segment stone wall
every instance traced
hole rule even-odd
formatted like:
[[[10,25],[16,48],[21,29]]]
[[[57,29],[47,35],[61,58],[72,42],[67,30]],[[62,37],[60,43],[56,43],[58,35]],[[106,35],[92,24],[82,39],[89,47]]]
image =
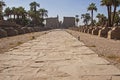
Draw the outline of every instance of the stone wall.
[[[59,28],[59,22],[58,17],[53,17],[55,18],[47,18],[46,21],[46,27],[49,28],[54,29]]]
[[[74,27],[75,25],[75,17],[64,17],[62,27],[65,28]]]

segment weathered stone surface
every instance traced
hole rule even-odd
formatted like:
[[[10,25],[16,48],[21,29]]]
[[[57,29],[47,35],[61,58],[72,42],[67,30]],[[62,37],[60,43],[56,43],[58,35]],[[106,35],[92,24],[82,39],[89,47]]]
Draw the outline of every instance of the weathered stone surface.
[[[28,27],[22,27],[21,29],[25,30],[25,33],[30,33],[31,31],[32,30],[28,29]]]
[[[18,27],[14,28],[18,31],[18,34],[25,34],[25,30],[20,27]]]
[[[0,38],[7,37],[7,32],[5,30],[1,29],[0,30]]]
[[[84,29],[84,33],[87,33],[89,28],[88,27]]]
[[[89,28],[87,33],[92,34],[92,30],[95,29],[91,27]]]
[[[103,37],[107,38],[109,30],[111,29],[107,27],[103,27],[100,31],[99,29],[99,34],[98,35],[99,37]]]
[[[53,30],[53,31],[47,34],[30,41],[27,42],[4,53],[5,54],[0,54],[0,79],[3,80],[102,80],[115,80],[119,79],[118,75],[120,75],[120,70],[119,70],[108,62],[105,59],[101,58],[90,49],[83,44],[85,43],[80,42],[75,38],[66,32],[61,30]]]
[[[108,38],[111,39],[120,39],[120,27],[114,27],[113,29],[108,32]]]
[[[16,30],[12,27],[4,27],[1,29],[4,29],[7,33],[8,36],[13,36],[18,35],[18,31]]]
[[[100,28],[97,27],[93,29],[92,32],[93,35],[98,35]]]

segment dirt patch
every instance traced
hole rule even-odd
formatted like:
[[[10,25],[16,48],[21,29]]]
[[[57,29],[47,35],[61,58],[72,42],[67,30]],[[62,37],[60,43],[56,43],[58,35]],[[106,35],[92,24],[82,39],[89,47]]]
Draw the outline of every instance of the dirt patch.
[[[94,35],[83,33],[77,31],[69,30],[65,30],[76,38],[78,39],[78,37],[80,37],[80,41],[82,42],[88,47],[94,51],[100,56],[103,57],[109,61],[113,64],[116,65],[120,70],[120,40],[113,40],[101,37],[99,37]]]
[[[38,37],[39,36],[43,35],[48,33],[50,31],[44,31],[40,32],[35,32],[21,35],[19,35],[11,37],[1,38],[0,41],[0,54],[2,54],[12,48],[20,45],[30,40],[32,40]]]

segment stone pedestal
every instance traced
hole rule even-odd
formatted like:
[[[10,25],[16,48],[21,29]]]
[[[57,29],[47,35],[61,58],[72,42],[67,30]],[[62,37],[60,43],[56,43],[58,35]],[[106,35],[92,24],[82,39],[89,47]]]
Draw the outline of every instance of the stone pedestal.
[[[120,27],[113,27],[115,28],[111,28],[113,29],[109,31],[108,34],[108,38],[111,39],[119,39],[120,41]]]
[[[13,29],[16,29],[18,32],[18,34],[25,34],[25,30],[20,27],[18,27]]]
[[[97,27],[92,30],[92,35],[98,35],[100,28]]]
[[[87,33],[92,34],[92,30],[95,28],[90,27],[92,28],[89,28]]]
[[[7,32],[7,36],[13,36],[18,35],[18,31],[11,27],[3,27],[3,29]]]
[[[30,33],[32,31],[27,27],[22,27],[21,29],[25,30],[25,33]]]
[[[84,33],[87,33],[88,32],[88,28],[85,28],[84,31]]]
[[[107,27],[103,27],[100,31],[99,29],[99,34],[98,35],[99,37],[103,37],[107,38],[109,30],[111,29]]]
[[[0,38],[7,37],[7,32],[5,30],[1,29],[0,30]]]

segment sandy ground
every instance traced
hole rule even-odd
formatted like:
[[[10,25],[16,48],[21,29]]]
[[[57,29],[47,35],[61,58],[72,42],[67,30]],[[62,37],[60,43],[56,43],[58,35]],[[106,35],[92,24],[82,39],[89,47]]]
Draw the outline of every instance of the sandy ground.
[[[78,32],[79,31],[65,30],[76,38],[80,37],[80,41],[84,42],[86,46],[87,46],[97,53],[98,55],[99,53],[99,56],[103,57],[108,60],[113,64],[116,65],[120,70],[120,40],[113,40],[104,38],[89,34]]]
[[[49,32],[50,31],[44,31],[40,32],[37,32],[29,33],[21,35],[14,36],[10,37],[2,38],[0,40],[0,54],[2,54],[6,51],[7,51],[12,48],[20,45],[21,44],[22,44],[30,40],[32,40],[39,36],[40,36]]]
[[[0,80],[120,80],[120,70],[118,69],[108,61],[100,57],[93,51],[84,44],[83,42],[79,41],[74,37],[66,32],[62,30],[54,30],[56,31],[49,32],[49,33],[36,38],[36,39],[31,40],[20,45],[11,49],[3,54],[0,54]]]

